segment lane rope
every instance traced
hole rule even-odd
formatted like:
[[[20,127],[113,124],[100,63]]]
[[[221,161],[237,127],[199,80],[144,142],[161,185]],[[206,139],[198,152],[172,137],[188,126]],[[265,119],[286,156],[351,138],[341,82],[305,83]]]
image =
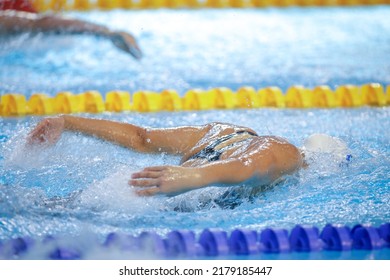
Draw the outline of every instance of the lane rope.
[[[34,8],[40,12],[50,11],[48,10],[56,11],[73,10],[86,11],[96,9],[104,10],[121,9],[147,9],[170,8],[172,9],[189,8],[197,9],[202,8],[254,8],[277,7],[302,6],[302,7],[311,6],[346,6],[369,5],[379,5],[390,4],[390,0],[32,0]]]
[[[19,237],[0,242],[0,258],[9,259],[16,259],[23,258],[36,251],[40,253],[39,258],[46,259],[80,259],[87,258],[97,252],[105,253],[120,252],[121,255],[126,254],[139,256],[143,255],[161,258],[195,258],[249,255],[255,256],[259,255],[300,252],[313,252],[336,251],[340,252],[381,250],[390,248],[390,223],[384,223],[378,227],[358,224],[351,228],[347,226],[328,224],[321,230],[314,226],[297,225],[289,231],[281,228],[277,229],[267,228],[259,232],[254,230],[242,229],[236,229],[230,232],[217,229],[205,229],[198,234],[190,230],[173,230],[164,236],[152,231],[145,231],[137,236],[114,232],[107,234],[102,242],[95,236],[91,236],[89,244],[85,244],[85,239],[70,238],[72,242],[67,238],[56,236],[46,236],[40,239],[36,239],[29,237]]]
[[[20,117],[28,115],[39,115],[43,116],[57,114],[120,112],[131,112],[190,111],[224,109],[251,109],[272,107],[279,108],[294,108],[298,109],[313,108],[353,108],[363,106],[388,106],[390,102],[390,84],[386,88],[386,92],[383,86],[377,83],[370,83],[361,86],[349,85],[342,85],[333,90],[328,86],[324,85],[315,87],[311,89],[300,86],[291,86],[284,94],[279,87],[269,87],[257,89],[247,86],[242,87],[235,91],[225,87],[213,88],[208,90],[196,89],[191,89],[182,94],[171,88],[160,92],[148,91],[137,91],[132,94],[127,91],[114,90],[108,92],[104,95],[96,90],[87,91],[77,94],[67,91],[60,91],[52,97],[45,93],[35,93],[28,99],[21,93],[9,93],[1,95],[0,104],[0,116],[7,117]]]

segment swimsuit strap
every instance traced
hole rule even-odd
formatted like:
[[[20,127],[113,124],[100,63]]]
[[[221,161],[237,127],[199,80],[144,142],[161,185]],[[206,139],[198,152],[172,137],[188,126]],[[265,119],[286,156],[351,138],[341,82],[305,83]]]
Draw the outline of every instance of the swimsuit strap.
[[[209,162],[219,160],[220,156],[224,150],[228,147],[230,147],[236,143],[232,143],[223,148],[219,150],[215,150],[215,147],[239,134],[247,133],[252,136],[257,136],[257,134],[250,131],[242,130],[220,137],[211,144],[207,146],[201,150],[197,153],[188,158],[187,160],[199,158],[206,158]]]
[[[212,144],[208,145],[205,149],[215,148],[216,147],[220,144],[232,138],[237,135],[247,133],[253,136],[257,136],[257,134],[250,131],[242,130],[235,132],[221,137],[215,140]]]

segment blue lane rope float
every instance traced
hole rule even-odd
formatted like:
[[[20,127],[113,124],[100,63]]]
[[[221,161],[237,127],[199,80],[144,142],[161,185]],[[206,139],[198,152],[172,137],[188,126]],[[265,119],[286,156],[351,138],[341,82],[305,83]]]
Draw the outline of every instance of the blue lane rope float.
[[[0,259],[14,259],[23,258],[33,251],[44,252],[43,259],[82,259],[88,255],[91,246],[94,252],[98,246],[101,252],[115,250],[122,253],[134,254],[132,256],[149,256],[161,258],[196,258],[223,257],[243,255],[249,255],[254,256],[263,254],[278,253],[336,251],[367,250],[390,249],[390,223],[385,223],[377,228],[370,225],[355,225],[351,230],[348,226],[327,224],[321,231],[316,227],[297,225],[289,232],[284,229],[276,229],[266,228],[260,232],[244,229],[236,229],[229,233],[225,231],[216,229],[204,229],[198,236],[191,230],[173,230],[164,237],[154,232],[144,232],[137,236],[128,235],[120,233],[111,233],[106,236],[104,242],[100,242],[96,239],[91,238],[92,242],[87,247],[85,244],[61,243],[59,238],[51,236],[46,237],[41,240],[35,240],[29,237],[20,237],[0,242]]]
[[[288,237],[288,231],[284,229],[269,229],[269,228],[262,231],[260,237],[260,250],[265,253],[285,253],[290,251],[290,243]]]
[[[345,226],[337,226],[327,225],[323,230],[320,237],[324,242],[325,243],[324,248],[325,250],[336,251],[342,251],[351,250],[352,248],[352,239],[351,237],[349,228]]]
[[[314,227],[306,227],[298,225],[292,229],[289,240],[292,251],[303,252],[319,251],[322,250],[324,244],[323,240],[319,236],[319,232],[318,228]]]
[[[249,230],[245,230],[235,229],[230,235],[229,242],[230,252],[235,255],[250,255],[257,254],[259,251],[257,240],[257,232],[255,231]]]
[[[203,250],[205,256],[223,256],[228,255],[230,250],[229,247],[228,236],[226,232],[224,231],[212,229],[205,229],[201,234],[198,241]]]
[[[41,115],[87,113],[99,114],[105,112],[127,112],[131,111],[140,112],[176,111],[224,109],[251,109],[272,107],[277,108],[295,108],[299,109],[316,108],[347,108],[363,106],[388,106],[390,102],[390,86],[386,86],[386,92],[382,85],[375,83],[371,83],[360,86],[348,85],[341,85],[334,91],[328,86],[318,86],[312,89],[301,86],[290,86],[284,94],[279,87],[269,87],[257,89],[248,86],[244,86],[235,91],[225,87],[213,88],[208,90],[196,89],[190,89],[181,95],[173,89],[167,89],[160,92],[146,91],[137,91],[132,94],[126,91],[113,90],[108,92],[104,95],[94,89],[79,94],[63,91],[59,92],[53,97],[43,93],[35,93],[27,100],[23,94],[13,93],[3,94],[0,99],[0,116],[7,117],[19,117],[27,115]]]

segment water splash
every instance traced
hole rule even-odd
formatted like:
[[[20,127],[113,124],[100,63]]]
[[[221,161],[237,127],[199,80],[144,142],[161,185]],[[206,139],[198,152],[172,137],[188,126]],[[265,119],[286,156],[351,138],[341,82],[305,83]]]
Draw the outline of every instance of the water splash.
[[[318,132],[336,136],[346,142],[353,156],[348,166],[343,166],[326,155],[319,155],[309,168],[302,170],[264,192],[253,194],[239,186],[228,188],[209,187],[173,197],[159,196],[148,198],[136,197],[126,182],[134,171],[152,165],[177,164],[180,158],[174,156],[141,154],[92,138],[66,132],[55,146],[43,149],[25,151],[23,139],[38,120],[28,118],[16,120],[0,119],[0,135],[4,135],[0,144],[0,240],[23,236],[40,238],[49,235],[72,237],[78,242],[79,236],[88,235],[104,238],[109,232],[137,235],[144,231],[152,231],[164,235],[173,229],[190,229],[198,232],[206,228],[215,227],[230,231],[236,228],[242,228],[259,230],[268,227],[291,228],[297,224],[308,224],[322,227],[329,222],[351,225],[362,223],[380,224],[390,219],[390,198],[389,125],[389,108],[361,108],[352,110],[335,109],[329,110],[218,110],[199,112],[183,112],[172,114],[164,112],[152,114],[106,114],[98,117],[154,127],[203,124],[215,121],[223,121],[251,127],[260,135],[277,135],[288,139],[299,147],[308,135]],[[98,257],[101,248],[94,243],[88,243],[87,252],[95,252]]]

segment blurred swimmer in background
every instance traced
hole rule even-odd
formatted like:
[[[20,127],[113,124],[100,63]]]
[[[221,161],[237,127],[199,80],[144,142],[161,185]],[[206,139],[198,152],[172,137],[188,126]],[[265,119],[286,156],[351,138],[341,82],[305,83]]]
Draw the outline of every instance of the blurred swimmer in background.
[[[38,14],[37,12],[28,0],[0,0],[0,36],[2,37],[26,33],[33,34],[41,33],[46,34],[60,34],[64,35],[75,34],[86,34],[109,39],[116,47],[130,54],[135,58],[139,60],[142,56],[142,52],[133,35],[126,32],[113,30],[109,29],[108,27],[81,20],[70,18],[56,14]]]
[[[316,153],[329,153],[341,161],[347,156],[347,146],[342,140],[327,135],[317,134],[307,138],[302,148],[296,147],[283,138],[275,136],[261,136],[251,129],[247,127],[223,123],[212,123],[201,126],[189,126],[157,129],[137,126],[133,124],[63,115],[63,116],[43,119],[29,134],[27,142],[31,145],[51,145],[56,143],[60,138],[63,131],[77,132],[103,139],[143,153],[168,153],[182,156],[180,164],[176,165],[155,166],[147,167],[140,171],[132,174],[128,184],[136,188],[136,193],[141,196],[149,196],[157,194],[163,194],[176,195],[184,192],[209,186],[230,186],[238,184],[242,186],[255,187],[270,185],[280,181],[286,175],[291,174],[310,163]]]

